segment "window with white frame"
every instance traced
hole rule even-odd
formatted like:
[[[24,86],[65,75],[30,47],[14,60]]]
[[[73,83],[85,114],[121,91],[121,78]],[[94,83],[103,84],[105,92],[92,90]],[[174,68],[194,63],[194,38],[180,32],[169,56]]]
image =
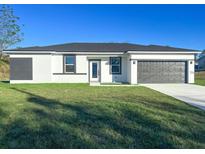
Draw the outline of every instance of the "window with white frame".
[[[110,70],[111,74],[121,74],[121,57],[110,57],[110,68],[111,66]]]
[[[73,55],[67,55],[65,56],[64,57],[64,72],[67,73],[75,73],[75,56]]]

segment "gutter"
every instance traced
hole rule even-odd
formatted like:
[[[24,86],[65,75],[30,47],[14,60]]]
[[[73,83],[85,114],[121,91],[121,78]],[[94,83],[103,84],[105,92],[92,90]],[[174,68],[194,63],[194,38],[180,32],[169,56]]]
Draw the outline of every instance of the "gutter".
[[[56,52],[54,51],[3,51],[4,54],[9,54],[7,55],[14,54],[52,54]]]
[[[156,54],[198,54],[202,52],[200,51],[134,51],[118,52],[114,52],[110,51],[112,52],[106,51],[102,52],[98,51],[100,52],[93,51],[95,52],[84,51],[86,52],[67,52],[63,51],[65,52],[48,51],[12,51],[6,50],[8,51],[3,51],[2,53],[10,55],[11,54],[52,54],[56,55],[61,54],[79,54],[86,55],[84,54],[89,55],[111,55],[116,54],[120,55],[125,54],[153,54],[151,53]]]
[[[158,54],[163,54],[161,53],[166,54],[198,54],[202,52],[200,51],[128,51],[125,53],[132,54],[151,54],[149,53]]]
[[[50,54],[57,55],[61,54],[59,55],[64,54],[79,54],[86,55],[84,54],[89,55],[97,55],[95,54],[100,55],[111,55],[115,54],[113,55],[118,54],[118,55],[120,54],[124,54],[124,52],[85,52],[87,51],[83,52],[64,52],[48,51],[3,51],[4,54],[9,54],[7,55],[14,54]]]
[[[125,53],[123,52],[55,52],[54,54],[58,55],[59,54],[72,54],[87,55],[116,55],[114,54],[120,55],[118,54],[122,55]]]

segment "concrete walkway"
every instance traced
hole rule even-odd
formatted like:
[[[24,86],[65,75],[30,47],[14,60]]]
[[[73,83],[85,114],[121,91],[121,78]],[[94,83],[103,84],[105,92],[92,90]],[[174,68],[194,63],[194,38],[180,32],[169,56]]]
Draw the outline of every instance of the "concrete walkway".
[[[192,84],[143,84],[143,86],[147,87],[160,92],[168,95],[180,100],[197,107],[202,109],[205,110],[205,86],[201,86]]]

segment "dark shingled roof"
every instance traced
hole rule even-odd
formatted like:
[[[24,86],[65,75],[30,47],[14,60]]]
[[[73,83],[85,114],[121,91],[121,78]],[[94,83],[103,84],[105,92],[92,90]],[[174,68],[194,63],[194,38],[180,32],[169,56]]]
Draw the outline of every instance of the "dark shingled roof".
[[[66,52],[117,52],[136,51],[197,51],[195,50],[187,49],[171,47],[169,46],[151,45],[142,45],[127,43],[68,43],[64,44],[55,45],[45,46],[36,46],[32,47],[20,48],[8,50],[9,51],[47,51]]]

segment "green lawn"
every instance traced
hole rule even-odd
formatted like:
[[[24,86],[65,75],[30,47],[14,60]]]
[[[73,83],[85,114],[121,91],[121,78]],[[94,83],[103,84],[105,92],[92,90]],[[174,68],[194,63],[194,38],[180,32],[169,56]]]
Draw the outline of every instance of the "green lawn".
[[[0,148],[205,148],[205,112],[199,109],[195,108],[175,99],[143,87],[91,87],[86,84],[34,84],[10,85],[7,83],[0,83]]]
[[[205,86],[205,71],[201,72],[195,72],[195,84]]]

